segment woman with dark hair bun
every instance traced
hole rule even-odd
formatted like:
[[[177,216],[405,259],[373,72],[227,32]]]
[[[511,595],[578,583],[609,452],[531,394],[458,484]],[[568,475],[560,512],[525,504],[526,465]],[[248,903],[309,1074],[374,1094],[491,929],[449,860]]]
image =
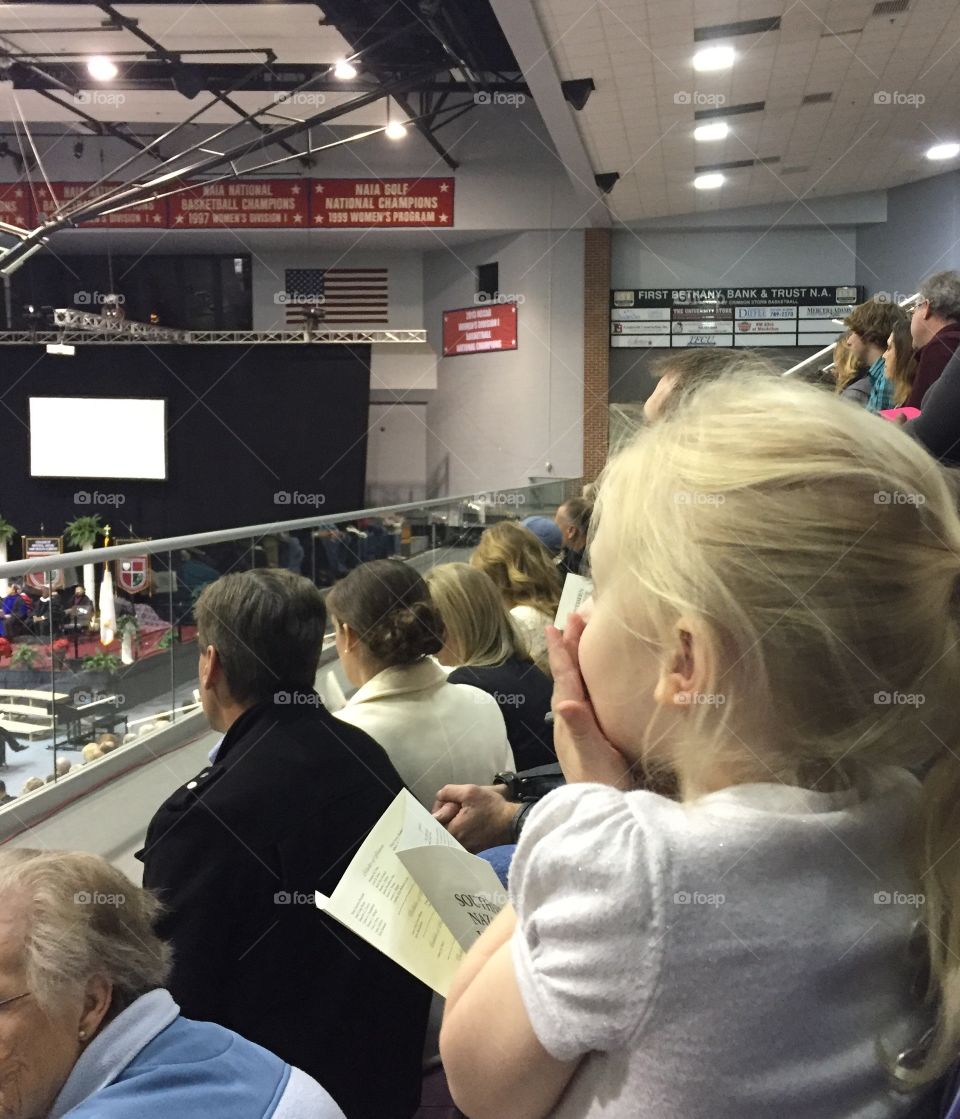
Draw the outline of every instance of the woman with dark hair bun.
[[[433,657],[444,645],[444,625],[421,575],[401,560],[379,560],[360,565],[332,588],[325,602],[335,629],[337,651],[346,676],[359,689],[336,716],[365,731],[383,747],[410,791],[430,810],[437,791],[447,783],[490,784],[497,773],[515,767],[498,701],[476,687],[449,683],[445,672]]]

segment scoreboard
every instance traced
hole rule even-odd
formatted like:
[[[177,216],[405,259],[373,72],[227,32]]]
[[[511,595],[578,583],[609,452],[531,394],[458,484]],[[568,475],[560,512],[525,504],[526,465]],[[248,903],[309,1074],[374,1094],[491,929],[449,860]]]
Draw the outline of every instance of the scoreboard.
[[[830,320],[844,318],[862,298],[861,287],[853,285],[838,286],[683,289],[615,289],[611,291],[610,321],[611,348],[666,348],[688,346],[741,347],[822,347],[835,341],[844,329]]]

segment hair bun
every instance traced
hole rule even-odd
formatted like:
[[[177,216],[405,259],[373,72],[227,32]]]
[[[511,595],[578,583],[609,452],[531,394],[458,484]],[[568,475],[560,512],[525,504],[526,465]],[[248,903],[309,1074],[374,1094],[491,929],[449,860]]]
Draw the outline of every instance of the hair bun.
[[[390,613],[376,633],[371,634],[368,643],[374,655],[393,664],[410,664],[425,656],[439,652],[443,644],[443,625],[439,614],[431,603],[420,601],[407,606],[400,606]]]

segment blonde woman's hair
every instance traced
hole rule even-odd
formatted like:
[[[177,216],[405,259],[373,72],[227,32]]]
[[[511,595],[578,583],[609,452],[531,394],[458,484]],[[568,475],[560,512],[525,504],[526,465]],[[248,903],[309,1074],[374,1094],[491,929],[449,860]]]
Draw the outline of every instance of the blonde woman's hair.
[[[25,906],[27,923],[24,961],[28,988],[40,1006],[49,1011],[59,1006],[64,996],[81,990],[95,974],[107,978],[114,988],[108,1019],[114,1018],[141,996],[166,984],[171,968],[172,951],[152,930],[160,907],[156,900],[100,857],[84,853],[14,849],[0,852],[0,908],[19,902]]]
[[[853,786],[878,766],[918,767],[937,759],[925,782],[917,872],[926,903],[935,998],[940,1006],[937,1032],[923,1068],[903,1080],[931,1081],[956,1060],[960,1047],[960,730],[956,710],[960,644],[956,590],[960,573],[960,520],[947,474],[915,440],[819,387],[790,380],[731,378],[705,386],[675,414],[647,428],[605,469],[595,517],[594,568],[601,596],[614,594],[625,624],[671,665],[681,640],[681,619],[689,619],[707,676],[704,693],[725,701],[692,705],[670,759],[685,800],[700,794],[707,768],[729,780],[770,780],[829,790]],[[652,722],[643,745],[644,762],[655,755]],[[890,701],[892,696],[923,696],[923,705]]]
[[[844,334],[837,342],[834,347],[832,362],[832,372],[835,383],[835,393],[840,394],[855,381],[866,374],[867,368],[846,345],[848,334]]]
[[[496,666],[511,658],[530,660],[530,653],[523,638],[511,618],[495,585],[484,571],[465,563],[447,563],[434,568],[425,575],[431,597],[441,616],[448,646],[455,655],[459,664],[475,666]]]
[[[513,521],[501,521],[485,530],[470,560],[471,565],[483,571],[492,579],[508,609],[518,605],[529,605],[552,617],[556,612],[562,589],[562,581],[559,571],[547,549],[531,531]]]

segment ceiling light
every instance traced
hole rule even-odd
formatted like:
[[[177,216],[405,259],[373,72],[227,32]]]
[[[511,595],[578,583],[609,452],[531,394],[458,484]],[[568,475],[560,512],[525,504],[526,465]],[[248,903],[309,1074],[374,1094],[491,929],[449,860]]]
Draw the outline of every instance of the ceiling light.
[[[89,74],[94,80],[101,81],[109,81],[115,78],[118,73],[118,69],[115,63],[110,59],[105,56],[94,56],[87,60],[87,69]]]
[[[947,160],[952,159],[960,153],[960,144],[954,143],[942,143],[934,146],[927,150],[926,157],[931,160]]]
[[[694,131],[694,139],[698,141],[713,141],[725,139],[730,131],[727,122],[719,121],[697,126]]]
[[[735,52],[732,46],[723,45],[705,48],[697,52],[693,57],[693,68],[698,71],[715,71],[727,69],[732,66],[735,58]]]
[[[698,176],[694,179],[694,188],[701,190],[716,189],[723,185],[725,181],[725,176],[721,173],[716,172],[705,174]]]
[[[335,64],[333,73],[336,78],[342,80],[353,80],[357,75],[357,69],[349,60],[341,58]]]
[[[405,137],[407,131],[406,127],[402,122],[396,121],[389,121],[385,129],[385,135],[392,140],[398,140]]]

